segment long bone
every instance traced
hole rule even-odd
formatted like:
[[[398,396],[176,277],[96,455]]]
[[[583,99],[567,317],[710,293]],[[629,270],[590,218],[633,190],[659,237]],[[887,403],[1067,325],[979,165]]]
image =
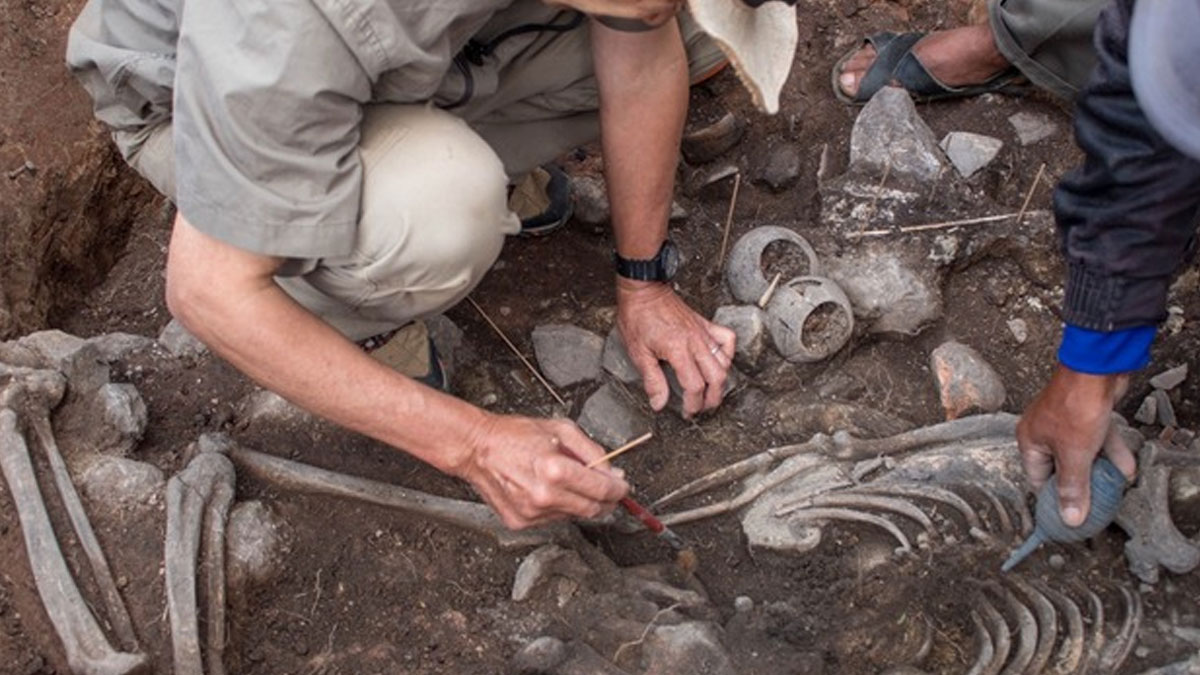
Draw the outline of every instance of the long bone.
[[[183,471],[169,480],[166,493],[165,578],[173,646],[174,672],[178,675],[203,675],[204,671],[200,644],[197,601],[197,559],[204,535],[206,586],[209,604],[207,638],[206,642],[210,673],[221,675],[225,670],[220,662],[224,647],[224,524],[232,500],[235,476],[232,463],[219,452],[200,452]]]
[[[1143,618],[1143,604],[1139,594],[1125,586],[1121,586],[1120,590],[1125,602],[1125,616],[1117,636],[1108,644],[1100,655],[1099,668],[1102,672],[1117,672],[1133,650]]]
[[[56,540],[51,522],[37,482],[28,448],[18,429],[17,415],[10,408],[0,409],[0,466],[15,504],[38,593],[64,649],[70,669],[78,675],[125,675],[144,672],[149,667],[145,654],[120,652],[110,644],[78,589]]]
[[[819,433],[803,443],[771,448],[694,480],[658,499],[652,506],[659,507],[766,470],[776,462],[802,453],[820,453],[837,460],[858,460],[905,452],[936,444],[960,442],[990,438],[1012,440],[1017,417],[1006,413],[971,416],[927,427],[923,427],[882,439],[858,439],[843,431],[836,432],[833,438]]]
[[[562,525],[516,531],[506,528],[489,508],[483,504],[445,498],[376,481],[345,475],[233,445],[229,451],[231,458],[240,466],[262,479],[280,486],[301,491],[359,500],[426,517],[492,537],[503,549],[524,548],[564,541],[568,535],[568,527]]]
[[[1044,595],[1049,598],[1065,618],[1067,631],[1059,650],[1054,656],[1050,672],[1054,675],[1069,675],[1078,671],[1084,655],[1085,642],[1082,612],[1077,604],[1068,596],[1038,582],[1034,582],[1034,587]]]
[[[1032,657],[1024,672],[1032,674],[1044,673],[1050,660],[1058,632],[1057,614],[1053,605],[1047,597],[1031,585],[1015,575],[1008,578],[1008,582],[1020,592],[1028,601],[1028,605],[1036,616],[1037,643]]]

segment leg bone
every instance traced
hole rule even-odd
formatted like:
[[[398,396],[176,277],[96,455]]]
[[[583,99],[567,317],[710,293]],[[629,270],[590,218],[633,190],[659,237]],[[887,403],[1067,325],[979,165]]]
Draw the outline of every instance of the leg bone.
[[[73,579],[57,542],[34,472],[27,445],[18,430],[16,413],[4,408],[0,413],[0,466],[17,510],[36,586],[48,616],[64,647],[69,665],[73,672],[85,675],[123,675],[145,671],[148,665],[145,655],[120,652],[111,646],[92,614]]]
[[[199,553],[205,512],[214,501],[217,493],[228,489],[231,496],[235,476],[232,464],[222,454],[202,451],[182,472],[171,478],[167,485],[166,502],[167,517],[165,551],[165,570],[168,605],[173,646],[175,675],[204,675],[200,645],[197,602],[197,557]],[[214,571],[209,569],[210,587]],[[223,608],[220,617],[209,617],[223,621]],[[214,636],[211,626],[209,636]],[[223,539],[217,546],[223,546]]]
[[[332,496],[352,498],[427,517],[493,537],[501,548],[525,548],[563,541],[567,534],[564,525],[516,531],[506,528],[485,504],[445,498],[384,483],[337,473],[316,467],[239,447],[232,447],[229,453],[234,461],[247,470],[265,480],[288,488]]]

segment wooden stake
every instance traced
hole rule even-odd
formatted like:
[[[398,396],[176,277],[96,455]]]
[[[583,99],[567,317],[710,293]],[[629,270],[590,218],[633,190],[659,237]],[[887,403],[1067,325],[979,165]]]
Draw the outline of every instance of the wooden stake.
[[[645,443],[653,437],[653,432],[648,432],[641,436],[632,440],[603,456],[587,464],[586,468],[593,468],[614,458],[632,449]]]
[[[566,402],[544,378],[540,373],[517,348],[501,329],[498,327],[488,315],[472,297],[468,296],[467,300],[497,334],[518,357],[526,367],[545,388],[562,406],[567,407]]]
[[[734,175],[734,184],[730,202],[724,227],[723,237],[717,267],[718,271],[722,270],[724,265],[728,244],[732,221],[740,187],[741,176],[740,171]]]
[[[1034,179],[1030,186],[1020,210],[1017,216],[1017,225],[1021,224],[1025,213],[1037,188],[1041,181],[1046,165],[1044,161],[1040,166]]]
[[[774,276],[768,287],[764,292],[757,303],[757,305],[760,309],[764,309],[774,295],[782,273],[777,272]]]
[[[945,229],[963,226],[996,222],[1018,217],[1023,214],[1019,212],[958,220],[902,227],[897,229],[873,230],[849,234],[846,236],[852,238],[869,237],[878,237],[890,235],[940,229]],[[1037,213],[1040,211],[1031,211],[1028,213]]]

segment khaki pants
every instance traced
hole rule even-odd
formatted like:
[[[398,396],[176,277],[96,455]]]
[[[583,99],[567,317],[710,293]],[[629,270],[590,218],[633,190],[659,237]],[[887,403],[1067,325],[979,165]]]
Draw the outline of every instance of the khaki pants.
[[[496,52],[496,58],[471,70],[481,94],[448,111],[425,105],[379,103],[365,107],[360,143],[363,181],[356,245],[349,256],[316,260],[289,260],[276,280],[289,295],[351,339],[359,340],[443,311],[462,300],[474,288],[499,255],[505,236],[519,232],[519,219],[507,208],[508,177],[517,176],[599,136],[597,91],[586,22],[570,32],[544,33],[514,53]],[[116,135],[115,140],[127,150],[130,164],[168,198],[175,195],[174,151],[169,122],[149,131]],[[693,81],[723,63],[723,54],[683,15],[680,20]],[[561,11],[538,3],[517,3],[518,16],[502,13],[484,32],[501,33],[506,26],[548,22]]]
[[[989,0],[988,6],[990,23],[999,51],[1033,83],[1063,98],[1074,99],[1087,81],[1095,64],[1092,36],[1099,12],[1108,4],[1109,0]]]

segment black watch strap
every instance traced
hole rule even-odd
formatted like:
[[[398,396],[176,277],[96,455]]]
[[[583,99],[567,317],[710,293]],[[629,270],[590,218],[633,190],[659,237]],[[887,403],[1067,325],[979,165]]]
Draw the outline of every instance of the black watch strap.
[[[636,259],[624,258],[614,251],[614,260],[617,274],[622,277],[633,280],[642,281],[668,281],[670,277],[663,263],[663,255],[669,244],[667,239],[653,258],[647,259]]]

